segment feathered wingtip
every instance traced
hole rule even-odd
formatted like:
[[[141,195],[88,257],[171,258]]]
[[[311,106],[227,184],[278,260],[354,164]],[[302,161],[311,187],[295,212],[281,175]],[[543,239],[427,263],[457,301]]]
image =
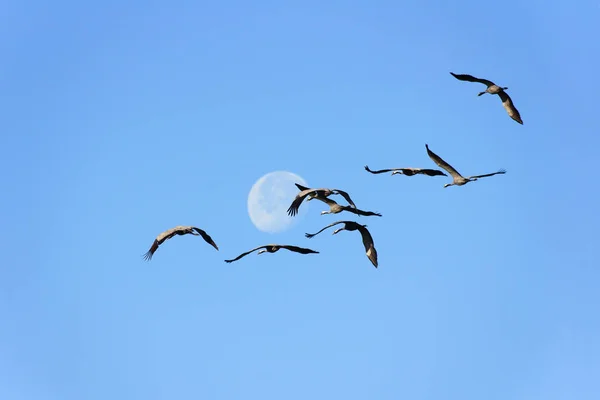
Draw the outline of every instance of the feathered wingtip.
[[[152,259],[153,253],[151,251],[147,251],[142,257],[145,259],[143,260],[150,261]]]

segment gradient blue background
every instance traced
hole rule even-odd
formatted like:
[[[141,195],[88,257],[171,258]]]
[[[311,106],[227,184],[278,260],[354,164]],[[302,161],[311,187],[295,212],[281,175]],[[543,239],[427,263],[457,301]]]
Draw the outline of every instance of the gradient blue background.
[[[598,138],[598,72],[600,68],[600,6],[595,2],[510,1],[501,3],[429,1],[277,2],[9,1],[2,4],[0,31],[0,102],[2,178],[0,252],[0,398],[8,400],[205,399],[600,399],[600,346]],[[379,254],[380,269],[372,268],[356,232],[304,238],[328,223],[353,215],[320,216],[321,204],[310,203],[307,215],[290,230],[277,236],[259,232],[250,222],[246,207],[247,192],[259,177],[274,170],[290,170],[314,186],[347,189],[359,207],[384,213],[382,218],[360,218],[372,231]],[[509,173],[459,187],[443,188],[446,178],[370,175],[362,168],[435,167],[425,153],[425,142],[466,176],[506,168]],[[497,96],[475,96],[484,86],[455,80],[448,71],[485,77],[507,87],[525,122],[522,127],[507,116]],[[218,253],[197,237],[180,237],[167,242],[148,264],[141,257],[158,233],[178,224],[199,226],[209,232],[221,248]],[[285,252],[248,257],[229,266],[222,261],[253,247],[272,242],[306,245],[322,252],[312,257]]]

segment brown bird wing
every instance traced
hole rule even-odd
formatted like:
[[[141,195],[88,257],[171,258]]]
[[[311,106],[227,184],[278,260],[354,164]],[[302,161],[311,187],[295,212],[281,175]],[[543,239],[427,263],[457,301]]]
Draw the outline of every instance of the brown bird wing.
[[[295,252],[303,254],[311,254],[313,253],[318,254],[319,252],[311,249],[290,245],[279,245],[280,248],[282,248]]]
[[[307,238],[311,238],[317,235],[323,231],[338,224],[349,222],[347,221],[339,221],[332,223],[324,227],[320,230],[314,234],[305,233],[305,235]]]
[[[496,172],[482,175],[472,176],[471,176],[466,179],[471,179],[487,177],[492,176],[498,174],[505,174],[506,172],[506,170],[503,170],[503,169]]]
[[[217,245],[209,235],[203,230],[199,228],[195,227],[192,228],[192,229],[201,235],[204,240],[209,244],[213,246],[217,251],[219,250]]]
[[[186,231],[190,227],[180,226],[175,227],[167,230],[159,234],[154,241],[149,251],[143,255],[145,260],[150,261],[153,255],[156,251],[160,245],[180,232]]]
[[[373,239],[368,229],[359,224],[358,229],[361,234],[363,243],[367,256],[372,263],[377,269],[378,266],[377,253],[375,248]]]
[[[455,178],[459,177],[463,176],[449,164],[446,162],[440,157],[429,149],[428,145],[426,144],[427,153],[430,158],[440,167],[447,171],[449,173]]]
[[[449,73],[458,80],[472,82],[476,82],[484,84],[489,87],[490,86],[494,85],[495,84],[491,81],[485,79],[477,78],[471,75],[467,74],[455,74],[451,72]]]
[[[181,233],[189,229],[191,227],[181,226],[177,226],[175,227],[170,229],[163,232],[156,237],[157,242],[158,241],[159,245],[163,243],[165,241],[175,236],[176,234]]]
[[[260,249],[265,248],[272,246],[273,245],[262,245],[264,246],[260,246],[241,254],[240,255],[233,259],[227,260],[223,260],[227,263],[230,263],[236,261],[253,252]]]
[[[500,91],[502,92],[498,93],[499,96],[505,109],[510,117],[514,120],[520,124],[523,124],[521,117],[519,112],[514,105],[511,98],[510,97],[505,91]]]
[[[288,215],[291,216],[295,216],[298,212],[300,206],[308,194],[312,193],[312,190],[308,188],[308,189],[303,190],[297,194],[287,211]]]

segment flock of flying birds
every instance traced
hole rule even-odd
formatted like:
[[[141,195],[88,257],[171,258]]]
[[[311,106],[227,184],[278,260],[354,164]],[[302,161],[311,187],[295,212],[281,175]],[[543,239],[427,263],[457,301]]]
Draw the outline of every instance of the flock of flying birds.
[[[317,188],[319,189],[309,188],[296,183],[299,191],[287,211],[289,216],[295,216],[304,200],[309,201],[315,199],[322,201],[329,206],[329,211],[322,211],[320,215],[329,214],[337,214],[345,211],[361,216],[382,216],[382,214],[357,208],[348,193],[339,189]],[[350,231],[359,231],[368,258],[376,269],[378,267],[377,254],[372,236],[366,226],[353,221],[341,220],[324,227],[314,234],[306,233],[306,238],[311,238],[331,227],[342,224],[344,225],[332,232],[336,234],[343,230]],[[518,123],[523,124],[521,117],[508,94],[504,91],[509,88],[499,86],[489,80],[477,78],[466,74],[455,74],[450,72],[457,80],[482,83],[487,86],[486,90],[477,94],[480,96],[486,93],[499,96],[505,109],[510,117]],[[190,234],[201,237],[218,251],[218,246],[204,230],[193,226],[177,226],[158,235],[149,250],[144,256],[145,260],[150,260],[161,244],[174,236]],[[445,184],[444,188],[455,185],[461,186],[479,179],[499,174],[505,174],[506,170],[501,170],[487,174],[464,177],[458,171],[436,154],[425,144],[428,156],[441,168],[450,174],[453,179],[452,183]],[[243,253],[232,259],[223,260],[228,263],[236,261],[257,250],[259,255],[266,252],[273,253],[283,249],[302,254],[316,254],[320,252],[311,249],[291,245],[267,244],[253,249]],[[400,168],[372,170],[366,165],[365,170],[373,174],[392,172],[392,175],[399,174],[410,176],[421,174],[429,176],[448,176],[442,171],[437,169],[417,168]],[[340,195],[347,201],[349,205],[341,205],[328,197],[332,195]]]

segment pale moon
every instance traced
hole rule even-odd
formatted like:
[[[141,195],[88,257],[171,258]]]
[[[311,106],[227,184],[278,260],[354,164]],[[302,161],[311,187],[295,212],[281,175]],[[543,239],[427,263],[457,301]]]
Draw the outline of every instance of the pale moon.
[[[286,171],[274,171],[263,176],[254,183],[249,193],[247,203],[249,216],[253,224],[261,231],[269,233],[277,233],[289,229],[306,211],[309,205],[304,202],[300,208],[298,214],[294,217],[288,216],[287,211],[299,190],[295,185],[295,182],[304,186],[308,186],[305,180],[301,177],[293,173]]]

